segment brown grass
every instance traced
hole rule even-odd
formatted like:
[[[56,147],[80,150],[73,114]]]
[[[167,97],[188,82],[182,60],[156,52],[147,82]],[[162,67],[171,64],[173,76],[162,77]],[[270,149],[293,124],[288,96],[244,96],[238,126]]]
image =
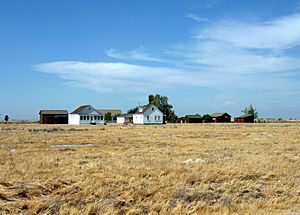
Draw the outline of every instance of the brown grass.
[[[0,214],[300,214],[300,124],[254,124],[250,125],[226,124],[175,125],[159,126],[43,126],[34,124],[20,125],[0,125]],[[200,159],[199,163],[184,162],[189,159]],[[61,144],[70,144],[67,148]]]

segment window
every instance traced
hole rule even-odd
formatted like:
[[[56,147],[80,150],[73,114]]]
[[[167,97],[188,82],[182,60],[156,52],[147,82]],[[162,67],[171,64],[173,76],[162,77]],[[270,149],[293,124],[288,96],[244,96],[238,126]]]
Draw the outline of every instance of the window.
[[[89,116],[87,116],[87,120],[89,120]]]
[[[83,120],[83,116],[80,116],[80,120]]]
[[[101,122],[103,120],[103,116],[101,116]]]
[[[160,121],[160,116],[158,116],[158,120]]]
[[[86,116],[83,116],[83,120],[86,120]]]
[[[155,120],[157,120],[157,116],[155,116]]]
[[[153,112],[155,110],[153,106],[152,109]]]
[[[150,118],[151,117],[147,116],[147,120],[150,120]]]

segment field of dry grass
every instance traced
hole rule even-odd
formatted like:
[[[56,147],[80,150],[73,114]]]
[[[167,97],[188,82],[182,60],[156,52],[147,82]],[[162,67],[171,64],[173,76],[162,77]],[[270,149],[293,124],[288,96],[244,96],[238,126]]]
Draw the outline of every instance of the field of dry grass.
[[[0,125],[0,214],[289,214],[293,215],[300,214],[300,124],[254,124],[250,125],[224,124],[145,126],[42,126],[37,124],[17,125]]]

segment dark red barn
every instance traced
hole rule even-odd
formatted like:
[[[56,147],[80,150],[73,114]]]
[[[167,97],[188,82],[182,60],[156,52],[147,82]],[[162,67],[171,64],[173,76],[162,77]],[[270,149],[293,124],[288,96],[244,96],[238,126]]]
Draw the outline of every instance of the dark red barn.
[[[234,121],[234,122],[239,123],[254,123],[254,118],[255,118],[253,114],[249,114],[241,116],[235,118]]]
[[[212,122],[218,123],[231,122],[231,116],[227,113],[214,113],[210,116],[212,117]]]

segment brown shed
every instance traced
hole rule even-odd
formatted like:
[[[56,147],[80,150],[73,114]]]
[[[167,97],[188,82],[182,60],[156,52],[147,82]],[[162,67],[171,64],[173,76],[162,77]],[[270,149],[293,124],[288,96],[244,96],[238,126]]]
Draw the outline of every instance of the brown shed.
[[[253,114],[248,114],[246,115],[245,115],[234,118],[234,122],[239,123],[254,123],[254,118],[255,118]]]
[[[66,110],[42,110],[39,112],[40,116],[40,123],[43,124],[68,124],[68,111]]]
[[[218,123],[231,122],[231,117],[228,113],[224,113],[225,112],[221,113],[214,113],[211,115],[212,119],[212,122]]]

